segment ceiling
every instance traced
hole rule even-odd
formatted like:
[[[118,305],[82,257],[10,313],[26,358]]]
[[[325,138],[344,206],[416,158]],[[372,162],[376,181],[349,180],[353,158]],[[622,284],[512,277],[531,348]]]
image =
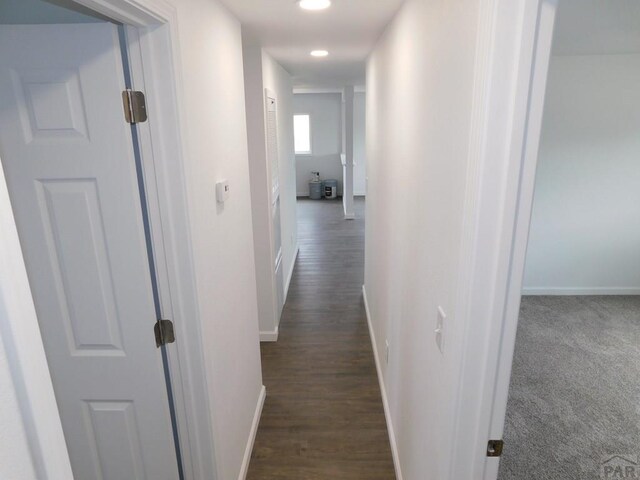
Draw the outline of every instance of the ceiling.
[[[640,53],[640,0],[560,0],[557,15],[554,42],[554,54],[559,55],[607,54]]]
[[[363,85],[365,81],[365,66],[367,57],[380,34],[398,10],[404,0],[334,0],[331,7],[322,11],[306,11],[301,9],[294,0],[221,0],[240,20],[243,26],[243,32],[258,40],[265,49],[292,74],[295,87],[326,88],[335,88],[347,85]],[[313,58],[308,54],[315,49],[327,49],[331,54],[324,58]]]

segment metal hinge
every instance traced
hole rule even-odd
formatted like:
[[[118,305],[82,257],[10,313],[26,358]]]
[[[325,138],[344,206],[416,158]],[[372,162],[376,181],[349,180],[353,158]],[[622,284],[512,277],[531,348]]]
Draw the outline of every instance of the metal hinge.
[[[144,93],[140,91],[136,91],[129,89],[125,89],[122,94],[125,118],[128,123],[133,124],[145,122],[147,119],[147,113]]]
[[[175,342],[175,338],[174,327],[172,321],[163,319],[159,319],[155,325],[154,330],[156,341],[157,348],[167,344]]]
[[[501,457],[504,445],[504,440],[489,440],[487,448],[487,457]]]

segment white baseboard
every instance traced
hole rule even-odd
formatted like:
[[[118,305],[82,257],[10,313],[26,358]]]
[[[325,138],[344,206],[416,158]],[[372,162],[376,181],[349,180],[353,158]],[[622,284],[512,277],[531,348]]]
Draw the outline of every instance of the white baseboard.
[[[350,214],[345,213],[344,216],[345,219],[347,220],[351,220],[355,219],[355,213],[348,213]]]
[[[248,472],[252,452],[264,404],[266,397],[266,387],[262,386],[258,399],[250,432],[242,463],[238,480],[245,480]]]
[[[284,289],[284,301],[286,302],[293,273],[296,264],[299,251],[299,247],[296,243],[293,259],[291,265],[291,266],[287,275],[286,281]]]
[[[389,404],[381,368],[380,358],[378,354],[377,344],[371,318],[365,286],[363,285],[362,289],[366,313],[367,320],[374,356],[377,373],[382,397],[384,410],[391,448],[395,471],[397,480],[403,480],[397,443],[392,421]]]
[[[277,342],[279,334],[279,328],[277,327],[272,331],[260,331],[259,335],[260,341],[261,342]]]
[[[299,248],[296,244],[293,260],[291,266],[287,275],[286,282],[284,288],[284,297],[285,303],[287,297],[293,273],[297,259]],[[275,329],[271,331],[260,331],[259,337],[261,342],[277,342],[279,335],[279,327],[275,327]]]
[[[569,296],[592,295],[640,295],[640,287],[579,287],[575,288],[571,287],[523,287],[522,291],[522,295],[529,296],[540,296],[544,295],[555,296]]]

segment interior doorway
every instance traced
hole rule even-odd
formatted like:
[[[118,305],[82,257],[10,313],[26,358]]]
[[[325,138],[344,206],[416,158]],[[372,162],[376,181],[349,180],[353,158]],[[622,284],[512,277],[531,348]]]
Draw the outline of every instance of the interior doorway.
[[[640,417],[637,407],[640,396],[637,379],[639,359],[636,345],[640,334],[640,231],[640,198],[637,187],[640,177],[638,129],[640,100],[636,87],[640,72],[640,49],[637,32],[640,9],[631,2],[606,3],[559,0],[553,46],[546,86],[546,95],[539,151],[529,166],[537,169],[531,219],[516,235],[524,235],[523,246],[528,241],[517,332],[504,431],[504,449],[500,465],[499,479],[557,478],[578,479],[615,478],[616,471],[637,474]],[[518,310],[507,321],[517,321]]]
[[[2,100],[0,152],[15,216],[74,475],[79,478],[176,478],[179,474],[168,393],[162,359],[151,333],[157,320],[147,244],[132,131],[124,120],[119,95],[126,88],[118,26],[108,22],[93,23],[46,25],[4,25],[0,27]]]
[[[339,89],[331,90],[302,89],[294,90],[294,130],[296,169],[296,191],[298,198],[305,198],[330,201],[342,199],[345,217],[350,220],[356,213],[353,204],[353,197],[363,200],[366,195],[366,158],[365,137],[366,93],[362,87],[347,91]]]
[[[143,91],[142,71],[160,94],[174,77],[158,80],[148,48],[166,40],[166,29],[139,30],[146,35],[142,46],[138,28],[126,26],[74,3],[31,1],[6,4],[1,11],[2,96],[0,154],[41,330],[67,446],[52,457],[42,446],[46,420],[31,401],[20,406],[33,423],[27,432],[38,477],[63,478],[62,450],[69,453],[74,476],[81,478],[197,478],[214,460],[191,462],[195,437],[202,444],[208,440],[196,428],[184,435],[200,397],[196,393],[185,406],[184,395],[192,386],[181,374],[188,366],[175,361],[185,355],[184,350],[158,348],[154,327],[160,318],[172,317],[166,302],[171,299],[173,309],[180,306],[181,298],[169,292],[182,278],[167,278],[168,264],[153,262],[157,255],[165,262],[179,251],[163,254],[163,248],[171,245],[172,238],[158,228],[159,218],[170,216],[156,200],[161,186],[154,181],[164,174],[163,156],[175,145],[170,134],[162,147],[152,141],[149,126],[130,126],[125,118],[122,93],[132,82]],[[26,382],[29,369],[19,363],[26,357],[26,345],[14,336],[12,367],[16,379]],[[156,102],[151,94],[155,113],[166,112],[164,127],[171,125],[170,102]],[[127,22],[135,10],[116,15]],[[149,20],[142,15],[132,22],[140,26]],[[174,392],[168,383],[170,376],[179,388]],[[183,469],[181,454],[187,453],[187,469]],[[181,342],[186,349],[189,339],[185,332]],[[12,316],[2,328],[12,328]],[[162,64],[170,69],[171,64],[166,57]],[[187,322],[179,328],[188,333]],[[25,384],[26,390],[40,386]],[[109,4],[100,11],[110,12]],[[180,173],[172,177],[179,183]]]

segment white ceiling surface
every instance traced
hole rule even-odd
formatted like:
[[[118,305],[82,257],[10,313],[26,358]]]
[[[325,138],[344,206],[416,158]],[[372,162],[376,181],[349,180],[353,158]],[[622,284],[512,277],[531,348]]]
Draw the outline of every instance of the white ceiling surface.
[[[557,15],[554,42],[554,55],[611,54],[640,53],[640,0],[560,0]]]
[[[296,87],[328,88],[364,84],[366,59],[382,31],[398,10],[404,0],[333,0],[330,8],[320,11],[306,11],[301,9],[295,0],[221,0],[240,19],[244,32],[255,38],[268,52],[291,73]],[[331,54],[324,58],[311,58],[309,52],[316,49],[327,49]]]

